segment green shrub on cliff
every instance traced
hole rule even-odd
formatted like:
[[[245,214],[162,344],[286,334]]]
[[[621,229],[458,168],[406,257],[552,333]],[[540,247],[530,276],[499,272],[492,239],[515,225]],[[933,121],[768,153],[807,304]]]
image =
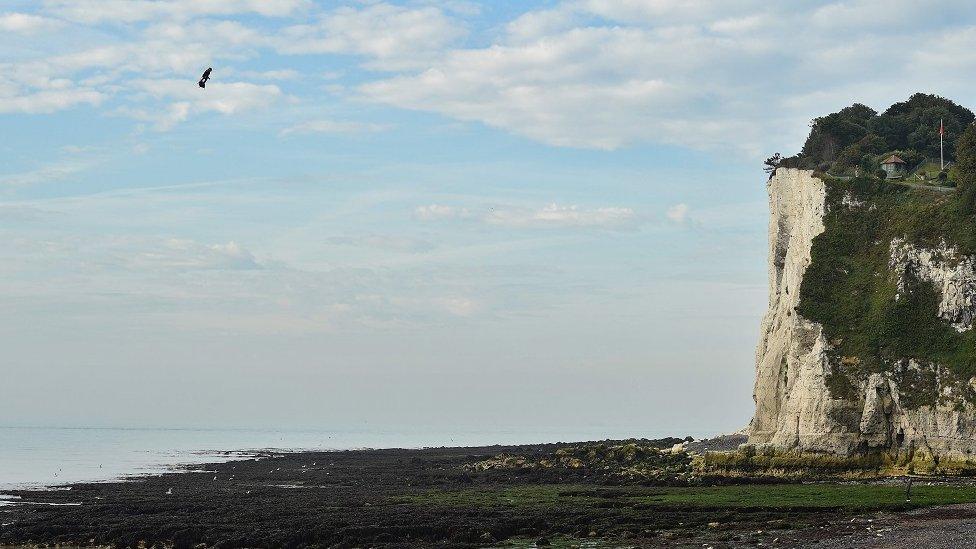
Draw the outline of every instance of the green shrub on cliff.
[[[935,404],[940,397],[937,367],[951,379],[964,380],[976,375],[976,329],[960,333],[939,317],[940,289],[908,269],[900,281],[890,266],[893,240],[932,250],[945,245],[963,255],[976,255],[976,132],[972,112],[946,99],[931,95],[917,94],[879,115],[859,104],[815,120],[809,137],[800,155],[784,161],[784,165],[810,168],[829,160],[837,172],[856,165],[863,176],[847,180],[825,178],[827,210],[824,219],[825,231],[814,239],[809,266],[801,287],[798,314],[823,325],[830,346],[831,363],[826,382],[834,398],[855,399],[859,382],[870,373],[888,371],[899,381],[903,406],[912,407]],[[923,162],[925,155],[938,156],[938,127],[941,119],[946,127],[946,159],[956,159],[949,178],[958,185],[958,191],[921,189],[886,182],[872,176],[880,156],[895,152],[910,164]],[[964,399],[976,402],[976,390],[962,391]],[[910,359],[922,367],[909,368]]]
[[[926,248],[937,248],[941,242],[957,247],[963,255],[976,253],[976,220],[965,205],[963,194],[911,188],[870,178],[858,178],[848,181],[827,179],[827,212],[824,219],[825,231],[814,239],[811,263],[804,277],[797,311],[805,318],[821,323],[832,346],[831,369],[827,385],[836,398],[850,398],[857,381],[874,372],[890,371],[908,387],[903,404],[913,407],[936,402],[935,378],[923,376],[906,367],[908,358],[924,365],[938,364],[963,380],[976,374],[976,329],[960,333],[939,317],[939,292],[930,281],[916,279],[910,270],[905,275],[903,291],[899,295],[897,277],[890,267],[892,241],[898,239]]]

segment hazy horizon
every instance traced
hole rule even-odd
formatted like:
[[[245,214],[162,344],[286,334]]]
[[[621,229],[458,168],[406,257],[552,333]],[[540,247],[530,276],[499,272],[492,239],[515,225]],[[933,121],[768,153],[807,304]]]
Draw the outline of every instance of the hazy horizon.
[[[813,119],[858,101],[880,110],[919,91],[938,93],[970,107],[976,6],[963,2],[800,2],[781,7],[755,1],[697,2],[621,0],[321,2],[307,0],[5,1],[0,6],[0,269],[1,425],[124,427],[496,429],[719,433],[745,427],[751,416],[755,345],[766,300],[767,209],[762,160],[772,152],[796,153]],[[214,70],[205,90],[196,83],[207,66]]]

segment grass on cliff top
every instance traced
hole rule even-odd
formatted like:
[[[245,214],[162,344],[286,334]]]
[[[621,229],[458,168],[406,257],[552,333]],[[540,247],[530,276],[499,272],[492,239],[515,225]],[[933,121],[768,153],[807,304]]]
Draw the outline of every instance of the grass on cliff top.
[[[921,247],[934,248],[943,240],[964,254],[976,254],[976,218],[966,212],[955,194],[908,187],[871,178],[860,178],[849,181],[826,180],[828,209],[824,219],[825,231],[814,239],[811,262],[803,280],[798,311],[803,317],[823,324],[827,339],[835,346],[828,386],[836,398],[853,398],[857,381],[870,373],[884,371],[897,360],[913,358],[922,363],[938,363],[964,380],[976,374],[976,329],[960,334],[938,316],[939,291],[928,280],[908,280],[908,294],[896,299],[896,277],[888,266],[892,239],[900,238]],[[907,378],[899,380],[912,389],[905,392],[903,405],[914,407],[934,403],[938,396],[933,376],[910,372],[894,372]],[[843,204],[845,196],[864,205],[850,207]]]
[[[904,486],[867,484],[781,484],[777,485],[749,485],[702,487],[644,487],[638,486],[607,488],[565,485],[537,485],[490,488],[473,487],[457,490],[433,490],[409,496],[398,497],[394,502],[452,507],[528,507],[549,508],[565,506],[577,509],[594,508],[702,508],[799,510],[808,509],[835,509],[849,511],[868,511],[906,509],[935,505],[976,502],[976,486],[913,486],[911,503],[905,501]]]

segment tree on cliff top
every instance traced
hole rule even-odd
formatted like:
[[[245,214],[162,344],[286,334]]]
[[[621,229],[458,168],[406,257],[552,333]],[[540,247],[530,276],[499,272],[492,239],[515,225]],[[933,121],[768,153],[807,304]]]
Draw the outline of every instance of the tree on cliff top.
[[[939,157],[939,130],[940,120],[945,126],[945,151],[950,154],[955,150],[957,141],[963,132],[974,120],[973,112],[947,99],[933,95],[916,93],[907,101],[893,104],[872,123],[874,132],[884,137],[891,149],[913,149],[931,158]]]
[[[855,104],[835,113],[817,118],[813,121],[810,133],[797,160],[803,167],[818,167],[825,163],[832,164],[834,169],[844,169],[857,165],[866,168],[877,161],[877,156],[896,151],[915,151],[923,157],[937,158],[939,154],[939,120],[945,125],[945,149],[948,160],[952,160],[957,141],[974,119],[973,112],[947,99],[935,95],[916,93],[906,101],[893,104],[881,114],[862,104]]]
[[[954,174],[959,190],[959,198],[966,213],[976,213],[976,125],[970,124],[958,139],[955,152],[956,162],[954,169]]]
[[[814,119],[811,126],[811,131],[802,149],[801,156],[812,160],[816,163],[825,162],[832,162],[840,152],[859,141],[870,133],[868,125],[877,114],[873,109],[862,104],[857,103],[838,112]]]

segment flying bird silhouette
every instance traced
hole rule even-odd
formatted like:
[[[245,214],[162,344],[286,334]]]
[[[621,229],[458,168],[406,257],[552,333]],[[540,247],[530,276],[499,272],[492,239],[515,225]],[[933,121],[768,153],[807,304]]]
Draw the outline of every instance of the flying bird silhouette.
[[[210,79],[210,75],[212,71],[212,66],[211,68],[206,69],[198,83],[199,87],[204,88],[206,87],[206,82]]]

